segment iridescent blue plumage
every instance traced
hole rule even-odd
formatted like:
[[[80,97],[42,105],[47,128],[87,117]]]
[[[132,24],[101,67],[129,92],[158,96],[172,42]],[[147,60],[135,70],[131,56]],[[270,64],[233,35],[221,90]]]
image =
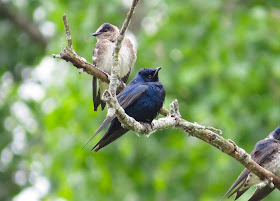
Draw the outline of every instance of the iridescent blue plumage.
[[[119,103],[124,109],[127,114],[132,117],[137,121],[147,123],[151,123],[153,119],[157,116],[159,112],[162,107],[165,97],[165,92],[164,88],[162,84],[158,78],[158,72],[161,68],[160,67],[155,69],[147,68],[141,69],[131,82],[127,86],[117,97]],[[105,119],[101,126],[89,141],[99,133],[104,127],[110,123],[110,127],[98,143],[94,146],[92,150],[97,151],[102,148],[106,146],[129,131],[123,128],[117,118],[114,116],[111,118]]]

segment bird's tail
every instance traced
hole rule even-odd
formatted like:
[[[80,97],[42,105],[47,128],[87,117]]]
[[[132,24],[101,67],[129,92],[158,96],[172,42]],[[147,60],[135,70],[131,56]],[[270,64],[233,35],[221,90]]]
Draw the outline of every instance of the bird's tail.
[[[244,188],[244,185],[246,181],[246,175],[248,174],[246,174],[248,170],[246,169],[245,169],[238,178],[235,182],[226,193],[221,200],[225,200],[223,199],[228,198],[235,194],[236,194],[235,200],[237,200],[241,195],[247,191],[249,187],[248,188]]]
[[[99,86],[100,96],[102,97],[103,94],[105,90],[109,89],[109,84],[105,82],[99,81]]]
[[[254,192],[253,194],[248,201],[259,201],[263,199],[272,192],[275,188],[275,187],[272,188],[268,185],[262,188],[257,188]]]
[[[93,150],[96,152],[102,148],[108,145],[123,135],[127,132],[129,131],[127,129],[122,128],[116,131],[113,130],[113,131],[109,128],[107,132],[105,134],[101,139],[92,149]],[[114,133],[109,133],[112,132]]]
[[[97,134],[100,133],[110,122],[111,124],[111,121],[115,118],[115,114],[114,116],[110,118],[106,118],[98,129],[95,133],[88,141],[83,147],[82,150]],[[105,135],[104,134],[103,139],[106,134],[107,134],[108,130]]]
[[[106,104],[105,102],[101,100],[101,97],[103,93],[106,90],[104,89],[101,93],[101,89],[99,88],[98,92],[97,89],[97,78],[93,76],[92,83],[93,97],[94,111],[97,111],[98,106],[101,105],[101,110],[103,110],[104,109]],[[103,82],[98,82],[101,83]],[[101,88],[101,85],[100,86]]]

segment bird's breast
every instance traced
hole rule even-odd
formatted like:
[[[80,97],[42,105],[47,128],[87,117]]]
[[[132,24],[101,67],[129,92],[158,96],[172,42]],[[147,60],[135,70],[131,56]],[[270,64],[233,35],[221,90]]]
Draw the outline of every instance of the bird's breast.
[[[162,107],[164,100],[164,95],[161,90],[164,88],[160,89],[159,88],[159,87],[153,84],[149,86],[149,87],[136,102],[130,107],[126,110],[126,113],[136,119],[137,121],[148,122],[150,123],[157,115]]]
[[[114,43],[106,41],[101,41],[96,47],[94,50],[93,55],[93,60],[97,67],[106,72],[107,73],[111,73],[111,68],[113,65],[113,58],[112,58],[114,47]]]
[[[93,59],[97,67],[108,73],[110,73],[113,65],[113,58],[112,56],[114,51],[115,45],[112,41],[104,40],[99,43],[94,50]],[[123,43],[119,53],[119,57],[120,77],[122,78],[126,76],[131,70],[133,66],[136,59],[136,55],[132,53],[134,53],[133,47],[129,46],[125,43]]]
[[[120,74],[121,77],[125,77],[131,70],[134,64],[135,60],[135,59],[132,58],[136,57],[132,54],[132,50],[128,47],[125,45],[124,44],[121,48],[119,55]]]

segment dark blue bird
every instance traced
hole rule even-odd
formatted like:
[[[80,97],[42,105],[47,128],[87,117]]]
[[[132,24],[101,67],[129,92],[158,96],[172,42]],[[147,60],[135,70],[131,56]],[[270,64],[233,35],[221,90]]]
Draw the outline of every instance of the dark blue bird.
[[[252,159],[257,163],[266,169],[280,176],[280,126],[272,132],[264,139],[258,142],[255,146],[255,148],[251,154]],[[260,201],[272,192],[276,187],[272,187],[264,181],[261,181],[257,176],[252,173],[247,169],[244,170],[239,176],[235,182],[227,192],[224,197],[228,196],[229,197],[236,194],[235,201],[248,190],[251,186],[258,185],[255,191],[251,197],[248,201]]]
[[[117,99],[119,103],[128,115],[132,117],[139,122],[150,123],[158,114],[163,105],[165,97],[165,90],[162,84],[159,80],[158,76],[158,72],[162,67],[155,68],[157,69],[145,68],[141,69],[138,73],[122,92],[117,95]],[[106,146],[126,133],[128,129],[123,128],[115,115],[111,118],[106,118],[102,124],[96,132],[87,143],[85,146],[106,126],[111,123],[109,128],[101,139],[92,149],[96,152],[102,148]]]

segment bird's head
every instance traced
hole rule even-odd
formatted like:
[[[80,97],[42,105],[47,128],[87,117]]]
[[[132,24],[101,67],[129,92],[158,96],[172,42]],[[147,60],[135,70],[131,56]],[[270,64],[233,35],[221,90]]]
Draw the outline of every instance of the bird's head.
[[[146,82],[155,82],[159,81],[158,75],[158,71],[162,68],[160,67],[155,68],[157,69],[147,68],[142,68],[138,73],[139,76]]]
[[[277,127],[272,133],[272,137],[277,140],[280,140],[280,127]]]
[[[98,39],[96,40],[107,39],[113,41],[115,41],[119,32],[119,31],[118,27],[115,26],[109,23],[105,23],[103,24],[98,28],[96,32],[91,35],[94,36]]]

